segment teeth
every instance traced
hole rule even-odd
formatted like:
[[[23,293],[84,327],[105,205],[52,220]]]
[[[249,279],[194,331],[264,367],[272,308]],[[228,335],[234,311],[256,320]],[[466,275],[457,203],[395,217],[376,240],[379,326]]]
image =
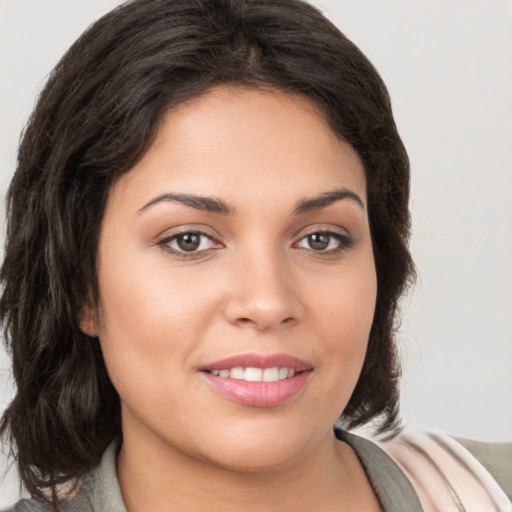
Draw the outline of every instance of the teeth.
[[[244,376],[245,372],[244,369],[240,367],[235,367],[237,368],[232,368],[230,371],[230,378],[237,379],[244,379],[245,375]]]
[[[279,368],[277,367],[261,369],[263,368],[249,367],[245,368],[241,367],[235,367],[231,369],[213,370],[212,369],[211,374],[224,378],[229,378],[248,381],[249,382],[275,382],[293,377],[296,373],[294,369],[285,367]]]
[[[267,368],[263,370],[262,381],[265,382],[274,382],[279,381],[279,369],[275,367],[273,368]]]
[[[259,368],[250,368],[250,367],[245,369],[244,376],[244,380],[251,382],[261,382],[262,380],[263,373],[263,369]]]

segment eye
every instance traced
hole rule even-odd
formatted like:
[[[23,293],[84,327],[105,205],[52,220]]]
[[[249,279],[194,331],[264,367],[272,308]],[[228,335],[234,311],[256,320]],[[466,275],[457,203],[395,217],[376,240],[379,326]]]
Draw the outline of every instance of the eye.
[[[158,245],[162,246],[170,252],[177,253],[184,255],[202,252],[210,249],[219,248],[221,245],[208,235],[202,232],[196,231],[188,231],[175,234],[165,238],[158,242]]]
[[[338,252],[349,248],[352,244],[352,240],[347,236],[340,233],[319,231],[319,232],[310,233],[302,238],[297,242],[296,247],[312,250],[318,252]]]

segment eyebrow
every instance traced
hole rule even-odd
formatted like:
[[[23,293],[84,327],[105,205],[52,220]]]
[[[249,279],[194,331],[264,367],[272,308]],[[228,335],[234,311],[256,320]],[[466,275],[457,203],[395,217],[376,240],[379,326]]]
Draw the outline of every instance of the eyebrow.
[[[138,210],[139,215],[149,208],[157,203],[169,201],[175,201],[198,210],[205,211],[211,213],[226,215],[231,215],[235,213],[236,209],[219,199],[212,197],[207,197],[190,194],[181,193],[177,194],[171,193],[167,193],[158,196],[151,200]]]
[[[193,194],[179,193],[166,193],[155,197],[138,210],[139,215],[151,207],[161,202],[175,201],[198,210],[216,214],[227,215],[232,215],[236,213],[236,208],[218,198],[201,196]],[[348,199],[357,203],[360,207],[364,209],[364,204],[361,198],[355,193],[347,189],[344,188],[323,193],[318,196],[310,198],[304,198],[298,202],[293,212],[294,216],[322,209],[336,202],[344,199]]]
[[[300,215],[305,213],[322,209],[340,200],[347,199],[354,201],[364,210],[364,204],[361,198],[355,193],[345,188],[340,189],[324,193],[312,198],[305,198],[300,201],[295,208],[293,213],[296,215]]]

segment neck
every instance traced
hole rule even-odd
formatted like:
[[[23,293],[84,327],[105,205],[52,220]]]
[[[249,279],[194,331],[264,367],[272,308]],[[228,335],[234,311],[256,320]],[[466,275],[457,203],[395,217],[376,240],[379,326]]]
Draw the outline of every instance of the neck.
[[[363,510],[367,511],[380,510],[377,499],[353,450],[346,444],[337,440],[331,432],[315,449],[294,462],[281,467],[255,471],[248,470],[240,471],[190,456],[158,439],[136,439],[125,435],[118,462],[118,473],[121,490],[128,512],[182,510],[186,512],[203,511],[207,509],[228,512],[243,510],[247,512],[276,511],[285,512],[328,510],[344,511]]]

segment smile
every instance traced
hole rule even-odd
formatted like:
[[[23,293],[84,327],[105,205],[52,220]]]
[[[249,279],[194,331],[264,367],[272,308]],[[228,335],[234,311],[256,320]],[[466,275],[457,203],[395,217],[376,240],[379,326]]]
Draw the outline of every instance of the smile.
[[[224,378],[228,378],[242,380],[249,382],[275,382],[293,377],[296,372],[294,368],[280,367],[265,368],[249,367],[245,368],[241,367],[237,367],[230,369],[212,370],[211,374]]]
[[[284,404],[297,395],[305,388],[310,376],[313,372],[313,366],[307,362],[285,354],[276,354],[268,356],[253,354],[246,354],[221,360],[201,368],[200,374],[214,391],[230,401],[254,407],[271,407]]]

